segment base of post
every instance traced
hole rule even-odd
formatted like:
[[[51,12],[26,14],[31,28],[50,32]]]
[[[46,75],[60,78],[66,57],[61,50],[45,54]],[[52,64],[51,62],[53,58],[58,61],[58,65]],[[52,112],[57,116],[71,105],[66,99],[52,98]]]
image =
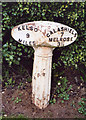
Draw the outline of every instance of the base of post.
[[[49,101],[45,104],[44,102],[37,98],[36,100],[33,94],[32,95],[32,103],[36,105],[39,109],[43,109],[47,107],[49,105]]]

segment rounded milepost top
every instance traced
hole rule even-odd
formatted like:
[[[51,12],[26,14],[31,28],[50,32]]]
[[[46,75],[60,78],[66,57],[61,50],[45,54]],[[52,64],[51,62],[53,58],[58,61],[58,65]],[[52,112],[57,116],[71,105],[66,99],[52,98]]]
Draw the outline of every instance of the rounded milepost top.
[[[61,23],[46,21],[33,21],[35,22],[30,22],[24,23],[14,27],[11,32],[12,37],[17,41],[22,44],[29,46],[39,46],[54,47],[61,47],[66,46],[72,43],[76,40],[77,36],[77,34],[76,30],[72,29],[74,28],[69,27],[66,25],[61,24]]]

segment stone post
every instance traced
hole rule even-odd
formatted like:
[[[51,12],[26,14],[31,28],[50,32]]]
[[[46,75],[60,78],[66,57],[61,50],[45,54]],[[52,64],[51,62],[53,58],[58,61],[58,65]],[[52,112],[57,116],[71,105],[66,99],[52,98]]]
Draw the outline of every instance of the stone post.
[[[72,43],[76,40],[77,36],[77,32],[72,28],[67,26],[60,23],[53,22],[47,21],[36,21],[32,22],[24,23],[14,27],[11,32],[12,37],[17,41],[22,44],[33,47],[35,51],[34,56],[33,72],[32,81],[32,102],[41,109],[47,107],[47,106],[49,103],[50,96],[51,82],[51,74],[52,58],[52,54],[53,50],[57,47],[63,47],[68,45]]]

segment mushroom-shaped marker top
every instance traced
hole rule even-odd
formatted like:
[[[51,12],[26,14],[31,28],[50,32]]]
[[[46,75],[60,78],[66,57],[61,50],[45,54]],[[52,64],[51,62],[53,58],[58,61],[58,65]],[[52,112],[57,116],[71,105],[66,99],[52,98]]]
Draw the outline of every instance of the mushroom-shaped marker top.
[[[52,48],[66,46],[72,43],[76,40],[77,36],[77,32],[72,28],[62,24],[54,22],[46,21],[36,21],[32,22],[24,23],[14,27],[11,32],[12,37],[17,41],[22,44],[29,46],[38,47],[36,46],[47,47],[54,47]]]

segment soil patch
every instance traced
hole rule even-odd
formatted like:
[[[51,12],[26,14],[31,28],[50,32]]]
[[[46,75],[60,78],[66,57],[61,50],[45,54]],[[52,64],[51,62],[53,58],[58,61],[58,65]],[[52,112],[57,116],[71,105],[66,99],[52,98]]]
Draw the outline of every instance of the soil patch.
[[[25,82],[24,83],[24,87],[20,88],[19,88],[16,86],[12,89],[9,88],[3,89],[2,93],[3,109],[3,115],[5,114],[9,117],[14,116],[18,116],[20,114],[24,115],[25,117],[32,118],[85,118],[86,116],[83,115],[78,112],[78,108],[81,107],[77,103],[81,101],[81,98],[86,96],[86,92],[85,84],[81,82],[78,76],[78,72],[76,76],[75,77],[76,72],[74,71],[73,70],[71,74],[71,71],[66,69],[65,72],[66,78],[67,76],[69,83],[67,84],[72,85],[72,88],[69,94],[70,95],[69,100],[65,100],[63,104],[62,101],[57,95],[57,102],[54,104],[49,104],[46,108],[41,110],[33,104],[32,103],[32,87],[31,83]],[[52,86],[54,87],[53,84]]]

